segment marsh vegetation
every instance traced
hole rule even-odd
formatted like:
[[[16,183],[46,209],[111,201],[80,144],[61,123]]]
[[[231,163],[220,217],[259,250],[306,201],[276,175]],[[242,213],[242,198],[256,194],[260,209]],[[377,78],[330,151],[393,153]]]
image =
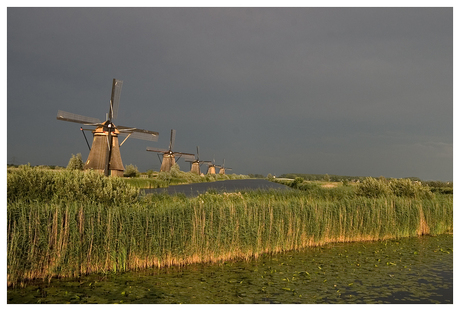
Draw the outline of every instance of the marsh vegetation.
[[[221,262],[238,258],[246,259],[255,258],[265,253],[275,253],[338,242],[381,240],[432,234],[452,233],[453,228],[453,195],[432,194],[425,196],[410,196],[387,193],[377,196],[368,196],[351,187],[320,188],[284,191],[243,191],[236,193],[210,192],[191,198],[161,194],[139,197],[139,189],[128,184],[121,178],[106,178],[96,173],[67,170],[52,172],[26,166],[8,172],[7,242],[8,285],[16,285],[32,279],[48,280],[54,277],[74,277],[92,273],[108,273],[154,267],[179,266],[204,262]]]

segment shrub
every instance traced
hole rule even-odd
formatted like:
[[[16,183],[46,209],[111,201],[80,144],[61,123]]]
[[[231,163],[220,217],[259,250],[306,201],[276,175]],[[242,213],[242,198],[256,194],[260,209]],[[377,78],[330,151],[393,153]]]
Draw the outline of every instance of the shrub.
[[[364,181],[357,186],[356,193],[358,195],[373,198],[390,195],[392,192],[389,186],[384,182],[371,177],[366,177]]]
[[[305,179],[301,177],[297,177],[291,182],[290,187],[297,189],[299,189],[299,187],[303,184],[304,180]]]
[[[127,165],[124,172],[124,176],[127,177],[138,177],[140,176],[140,172],[138,170],[137,166],[133,165],[134,164],[131,164]]]
[[[76,156],[72,154],[72,156],[69,161],[67,167],[68,170],[83,170],[84,166],[82,159],[82,157],[80,153],[79,152]]]
[[[431,192],[429,187],[421,184],[421,182],[415,181],[408,179],[390,179],[389,186],[391,190],[396,196],[425,199],[425,198],[429,199],[433,197],[433,193]]]
[[[139,191],[136,188],[126,184],[122,178],[114,177],[106,177],[99,173],[92,171],[66,170],[58,171],[42,170],[38,168],[34,168],[29,165],[25,165],[16,170],[8,171],[7,178],[7,198],[9,202],[21,200],[28,201],[65,202],[75,201],[82,202],[105,203],[110,204],[124,202],[133,202],[137,199]]]

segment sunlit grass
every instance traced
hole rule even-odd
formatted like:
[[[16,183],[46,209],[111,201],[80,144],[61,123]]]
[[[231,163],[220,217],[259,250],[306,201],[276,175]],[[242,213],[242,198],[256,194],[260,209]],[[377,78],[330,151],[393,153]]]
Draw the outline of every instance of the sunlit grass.
[[[172,197],[166,195],[154,196],[136,203],[107,206],[103,204],[71,202],[52,203],[16,201],[8,203],[8,283],[13,284],[24,279],[72,276],[94,272],[120,271],[151,267],[163,267],[201,262],[213,262],[239,258],[252,258],[264,253],[273,253],[336,242],[375,240],[452,232],[452,197],[438,197],[434,200],[412,200],[394,197],[390,200],[361,198],[338,201],[312,200],[298,192],[253,192],[230,194],[207,194],[189,199],[184,196]]]
[[[139,198],[137,189],[128,185],[120,178],[106,178],[98,174],[74,171],[44,172],[27,167],[8,173],[7,232],[7,272],[8,284],[13,285],[25,280],[77,276],[84,274],[114,272],[151,267],[164,267],[202,262],[216,262],[239,258],[253,258],[265,253],[274,253],[337,242],[377,240],[433,234],[449,233],[453,232],[453,196],[436,194],[424,199],[390,195],[372,198],[355,195],[349,187],[338,187],[326,190],[320,187],[304,191],[246,191],[220,194],[215,191],[192,198],[157,194]]]

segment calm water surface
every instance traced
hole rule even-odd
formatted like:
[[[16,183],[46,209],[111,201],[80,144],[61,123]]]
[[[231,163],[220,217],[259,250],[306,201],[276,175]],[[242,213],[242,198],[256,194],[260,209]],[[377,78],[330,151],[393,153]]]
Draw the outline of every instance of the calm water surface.
[[[271,189],[292,189],[281,184],[262,179],[246,179],[244,180],[229,180],[212,182],[188,184],[171,186],[167,188],[143,189],[145,194],[154,193],[167,193],[171,195],[174,195],[179,193],[184,194],[189,197],[198,195],[204,193],[210,189],[213,189],[219,192],[233,192],[239,190],[253,190],[260,189],[264,190]]]
[[[8,289],[8,303],[141,303],[158,304],[183,303],[193,304],[280,303],[320,304],[351,303],[418,303],[429,304],[434,303],[453,304],[453,235],[442,235],[434,237],[409,238],[389,241],[336,244],[273,255],[265,255],[250,261],[235,261],[217,264],[199,264],[180,268],[176,267],[162,270],[154,269],[119,274],[93,275],[71,280],[53,280],[49,283],[37,283],[21,289]]]

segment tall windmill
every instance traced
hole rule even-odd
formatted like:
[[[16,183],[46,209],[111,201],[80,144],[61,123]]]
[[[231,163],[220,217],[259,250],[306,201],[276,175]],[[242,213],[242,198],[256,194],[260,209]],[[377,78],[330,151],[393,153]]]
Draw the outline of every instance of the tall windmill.
[[[185,159],[194,159],[196,155],[189,153],[177,152],[173,151],[175,139],[176,132],[173,128],[171,131],[169,149],[164,149],[147,147],[147,151],[159,153],[163,153],[163,159],[159,161],[163,164],[161,164],[160,172],[169,172],[171,168],[176,162],[176,160],[175,156],[178,155],[180,156],[177,159],[178,161],[183,155]]]
[[[159,133],[157,132],[140,129],[134,127],[116,126],[112,121],[117,118],[118,113],[118,109],[123,81],[115,79],[113,79],[112,90],[109,111],[106,121],[102,122],[99,119],[75,114],[59,110],[57,116],[58,120],[73,122],[96,127],[95,129],[81,129],[84,135],[83,130],[91,130],[93,134],[93,141],[88,158],[83,169],[92,169],[98,171],[104,172],[105,176],[113,175],[114,176],[123,176],[124,169],[122,161],[119,147],[130,137],[144,140],[157,141]],[[127,136],[120,145],[118,142],[118,135]]]
[[[219,173],[219,174],[223,174],[224,175],[226,171],[227,170],[231,170],[231,168],[229,168],[225,167],[225,159],[223,159],[223,164],[221,165],[216,166],[219,168],[220,168]]]
[[[199,175],[201,174],[201,172],[200,168],[203,163],[212,163],[209,161],[201,161],[199,157],[199,146],[197,146],[197,153],[194,160],[186,160],[186,162],[190,162],[191,163],[191,167],[190,171]]]

